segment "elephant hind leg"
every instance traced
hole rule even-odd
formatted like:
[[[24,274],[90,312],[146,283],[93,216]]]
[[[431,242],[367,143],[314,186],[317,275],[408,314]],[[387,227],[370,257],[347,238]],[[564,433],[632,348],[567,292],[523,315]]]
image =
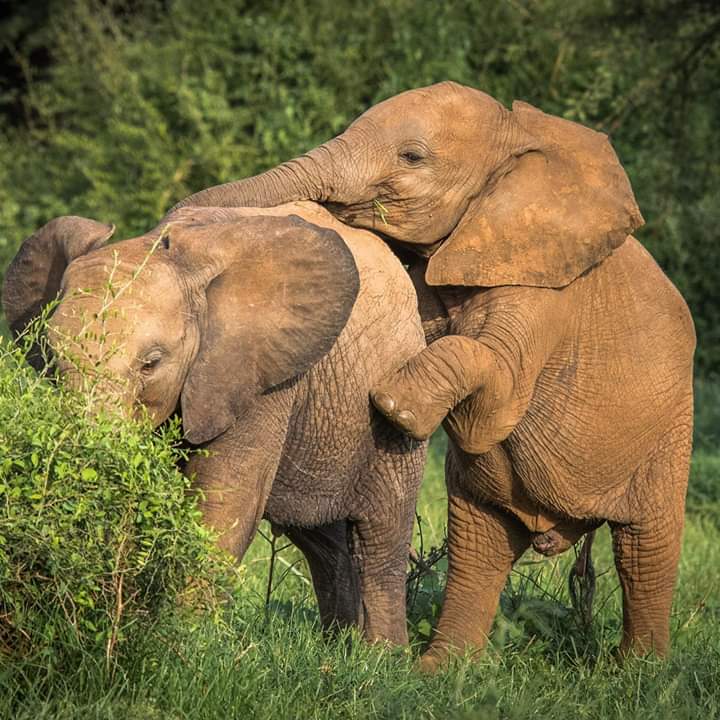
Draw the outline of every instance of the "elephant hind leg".
[[[406,573],[413,528],[416,497],[421,481],[426,453],[426,444],[413,441],[378,419],[374,426],[375,455],[370,466],[358,485],[353,520],[353,551],[359,562],[364,620],[363,632],[368,642],[385,641],[393,644],[406,645],[408,641],[406,614]]]
[[[481,505],[464,489],[462,479],[457,470],[450,449],[446,465],[449,501],[448,518],[448,541],[449,557],[448,576],[442,613],[433,639],[421,662],[424,670],[432,671],[445,661],[450,652],[468,649],[481,649],[486,643],[498,605],[500,594],[514,563],[530,545],[531,534],[521,522],[511,515],[489,505]]]
[[[350,526],[347,520],[341,520],[332,524],[310,528],[290,527],[283,528],[284,533],[303,553],[309,565],[317,600],[323,630],[328,631],[351,626],[360,626],[362,621],[360,579],[351,555],[348,542]]]
[[[684,509],[691,448],[692,422],[691,417],[686,417],[664,436],[661,444],[650,460],[640,467],[633,479],[634,498],[638,519],[624,525],[611,523],[616,566],[623,593],[623,634],[620,650],[621,654],[653,652],[661,656],[667,655],[669,650],[669,621],[681,547],[684,518]]]

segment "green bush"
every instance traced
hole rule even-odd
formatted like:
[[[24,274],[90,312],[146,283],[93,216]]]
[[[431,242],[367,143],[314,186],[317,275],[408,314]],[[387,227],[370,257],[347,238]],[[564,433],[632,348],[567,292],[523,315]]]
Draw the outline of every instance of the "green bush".
[[[687,507],[690,512],[702,513],[707,515],[720,526],[720,474],[720,455],[704,450],[699,450],[694,454],[691,467],[687,498]]]
[[[145,632],[165,609],[214,606],[230,575],[227,564],[214,546],[211,533],[201,525],[194,495],[188,492],[188,480],[177,468],[186,458],[177,422],[155,433],[144,423],[124,422],[108,414],[90,415],[86,399],[38,376],[25,362],[25,354],[0,339],[0,657],[32,656],[60,665],[79,652],[103,652],[110,661],[130,635]]]

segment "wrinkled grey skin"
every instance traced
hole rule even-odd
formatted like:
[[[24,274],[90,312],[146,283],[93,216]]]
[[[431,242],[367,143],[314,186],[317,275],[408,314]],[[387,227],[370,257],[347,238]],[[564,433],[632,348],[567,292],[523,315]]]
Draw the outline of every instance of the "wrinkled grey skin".
[[[186,436],[205,447],[210,453],[193,455],[186,469],[204,492],[201,507],[205,521],[219,532],[222,547],[241,559],[263,517],[280,527],[304,553],[309,562],[324,627],[359,625],[368,639],[406,643],[405,600],[405,569],[426,446],[395,429],[370,406],[369,389],[379,377],[400,366],[425,346],[415,294],[408,276],[381,240],[368,233],[345,227],[311,202],[266,211],[187,208],[173,214],[166,247],[159,246],[130,290],[116,301],[108,333],[123,331],[123,351],[111,358],[116,376],[126,374],[122,400],[128,408],[143,404],[158,425],[180,404]],[[264,336],[255,345],[257,359],[268,345],[276,356],[265,361],[280,367],[291,353],[305,353],[314,336],[313,312],[331,312],[322,288],[352,286],[356,279],[314,274],[311,287],[316,297],[303,297],[313,265],[291,257],[285,271],[298,267],[298,282],[285,285],[277,273],[284,260],[269,252],[267,264],[261,249],[278,239],[298,244],[282,223],[287,219],[313,240],[312,228],[331,228],[351,251],[360,281],[350,314],[329,351],[304,374],[273,375],[271,388],[262,383],[227,428],[217,422],[229,394],[246,392],[246,387],[213,386],[214,377],[197,384],[224,341],[218,335],[208,344],[215,313],[223,313],[223,328],[236,322],[264,323],[270,310],[262,311],[264,288],[285,287],[292,319],[306,324],[306,332]],[[102,247],[112,228],[80,218],[54,220],[27,240],[7,273],[3,296],[5,310],[16,332],[56,293],[62,278],[62,300],[53,317],[51,339],[70,336],[80,308],[90,319],[97,310],[92,294],[73,292],[79,288],[103,287],[115,253],[122,262],[115,274],[120,283],[133,270],[160,233],[158,228],[149,235]],[[243,374],[248,362],[226,347],[221,365]],[[157,369],[143,360],[152,345],[172,348]],[[198,278],[225,263],[226,252],[232,256],[228,271],[206,285]],[[251,227],[256,228],[251,256],[242,249]],[[83,351],[91,364],[96,353],[91,336]],[[247,314],[248,287],[254,308]],[[107,394],[117,393],[121,383],[107,388]]]

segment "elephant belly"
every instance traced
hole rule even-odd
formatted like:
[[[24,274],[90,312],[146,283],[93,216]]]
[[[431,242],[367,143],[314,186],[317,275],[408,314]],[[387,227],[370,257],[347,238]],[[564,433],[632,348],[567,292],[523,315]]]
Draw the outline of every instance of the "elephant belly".
[[[654,405],[655,413],[644,412],[643,406],[609,394],[606,403],[582,403],[557,389],[549,398],[538,397],[514,431],[502,442],[484,453],[475,455],[464,452],[455,446],[454,451],[461,460],[462,476],[478,500],[501,507],[516,516],[533,532],[544,532],[565,518],[588,520],[597,519],[627,522],[631,520],[633,501],[631,490],[633,474],[653,453],[676,418],[677,398],[667,407]]]
[[[353,508],[353,499],[356,487],[366,474],[374,455],[373,439],[370,430],[370,410],[368,401],[361,402],[359,397],[344,397],[342,418],[333,419],[329,410],[333,405],[329,398],[323,399],[326,389],[317,389],[307,406],[297,413],[287,437],[282,457],[265,510],[266,518],[281,525],[315,526],[327,524],[349,516]],[[320,412],[317,405],[326,406]]]
[[[503,507],[516,507],[518,516],[535,512],[550,519],[556,515],[579,519],[629,520],[638,502],[642,502],[644,489],[632,487],[633,474],[656,452],[670,429],[687,415],[692,404],[692,360],[695,337],[685,304],[645,250],[632,238],[600,268],[572,285],[574,310],[570,332],[545,364],[534,384],[529,405],[509,435],[499,445],[500,451],[479,454],[466,461],[467,476],[477,488]]]
[[[348,407],[343,422],[333,429],[321,424],[299,422],[287,442],[265,509],[265,518],[277,524],[310,527],[328,524],[345,518],[361,518],[374,513],[385,516],[391,515],[420,484],[425,444],[412,441],[391,425],[366,402],[357,402],[352,410]]]

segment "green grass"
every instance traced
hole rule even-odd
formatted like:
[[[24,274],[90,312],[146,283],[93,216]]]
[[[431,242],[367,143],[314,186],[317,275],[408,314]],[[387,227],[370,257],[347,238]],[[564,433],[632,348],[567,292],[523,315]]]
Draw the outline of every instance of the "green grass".
[[[600,531],[595,554],[598,582],[594,622],[589,630],[583,629],[570,610],[565,580],[572,553],[558,559],[542,559],[530,553],[520,562],[506,588],[489,650],[475,664],[461,657],[449,671],[430,678],[419,674],[414,666],[444,578],[427,578],[410,613],[413,645],[410,651],[366,645],[351,633],[328,641],[319,632],[314,601],[305,569],[294,549],[284,549],[274,571],[277,582],[268,610],[264,606],[270,550],[269,542],[258,536],[245,559],[244,594],[219,626],[201,618],[160,622],[154,635],[138,638],[112,673],[107,671],[101,658],[89,657],[71,673],[48,675],[36,673],[31,665],[0,666],[0,718],[37,719],[138,718],[366,718],[711,718],[720,716],[720,456],[697,454],[693,467],[684,548],[672,620],[674,652],[670,661],[632,660],[620,668],[611,656],[620,632],[621,608],[607,530]],[[425,547],[442,541],[446,512],[442,473],[442,441],[435,441],[419,503]]]

